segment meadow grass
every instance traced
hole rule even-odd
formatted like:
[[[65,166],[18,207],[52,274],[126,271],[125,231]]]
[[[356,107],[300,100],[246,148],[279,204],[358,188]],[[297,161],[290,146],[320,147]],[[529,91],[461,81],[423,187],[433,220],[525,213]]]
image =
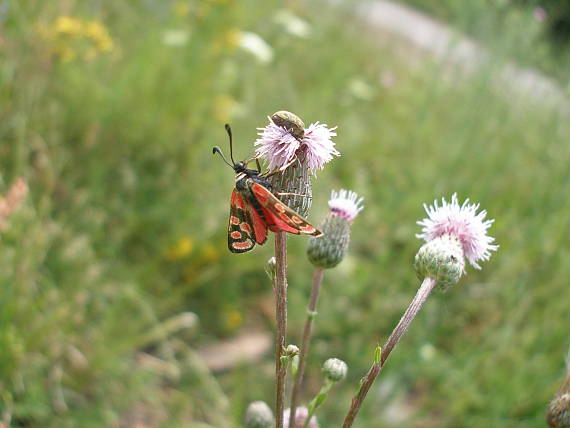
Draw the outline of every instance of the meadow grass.
[[[238,2],[57,2],[9,1],[0,42],[0,182],[2,194],[17,177],[25,177],[31,195],[0,235],[0,415],[14,427],[114,426],[140,417],[150,426],[197,426],[200,420],[216,427],[239,426],[246,405],[254,399],[272,400],[271,356],[263,365],[244,365],[213,378],[193,351],[203,343],[233,335],[241,329],[272,327],[272,320],[261,311],[272,291],[262,267],[272,254],[271,244],[244,255],[232,255],[226,249],[226,224],[234,172],[211,154],[212,145],[226,146],[223,123],[233,123],[236,158],[246,158],[267,115],[282,108],[295,112],[308,123],[319,121],[338,126],[337,147],[342,154],[314,181],[314,207],[310,218],[317,222],[325,213],[330,189],[349,188],[364,196],[366,208],[354,224],[350,255],[336,270],[325,274],[313,352],[308,361],[308,397],[318,389],[318,367],[330,355],[348,362],[350,375],[332,394],[319,416],[322,426],[338,426],[360,379],[370,364],[375,344],[385,340],[419,285],[411,265],[420,243],[415,237],[424,202],[455,193],[481,203],[496,221],[490,232],[502,247],[480,271],[471,270],[455,289],[432,297],[394,354],[366,401],[356,426],[533,427],[543,424],[545,408],[563,375],[563,359],[568,349],[569,201],[570,123],[558,108],[520,95],[497,93],[492,83],[496,69],[508,59],[497,55],[489,66],[469,78],[455,78],[453,67],[424,58],[412,63],[402,60],[390,43],[378,44],[352,15],[352,5],[337,10],[318,4],[291,5],[292,11],[307,21],[312,31],[306,39],[293,36],[274,20],[280,2]],[[304,238],[291,238],[290,243],[290,341],[298,343],[311,281]],[[258,33],[273,48],[274,60],[264,64],[236,45],[241,30]],[[186,310],[199,314],[200,328],[148,336]],[[103,50],[100,35],[88,23],[102,23],[113,43]],[[75,18],[68,27],[55,25],[62,16]],[[168,34],[178,34],[179,45],[169,41]]]

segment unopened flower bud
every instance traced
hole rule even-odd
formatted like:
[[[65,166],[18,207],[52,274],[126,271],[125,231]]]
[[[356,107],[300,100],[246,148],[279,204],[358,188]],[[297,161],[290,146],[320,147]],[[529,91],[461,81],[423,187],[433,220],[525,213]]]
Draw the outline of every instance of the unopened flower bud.
[[[265,271],[271,281],[273,281],[275,276],[276,264],[276,259],[275,257],[271,257],[267,262],[265,267]]]
[[[246,428],[269,428],[273,426],[273,422],[274,418],[272,411],[266,403],[262,401],[256,401],[251,403],[248,407],[246,411],[245,418],[245,424]]]
[[[550,404],[547,413],[547,421],[550,427],[555,428],[570,428],[570,393],[564,393],[554,398],[554,399]]]
[[[422,280],[427,277],[435,279],[440,289],[445,289],[457,283],[464,271],[465,265],[463,251],[459,241],[456,238],[449,235],[443,235],[424,244],[415,256],[415,261],[414,265],[418,278]]]
[[[332,268],[338,265],[344,258],[348,249],[350,238],[350,226],[358,214],[363,208],[361,204],[362,200],[356,193],[351,191],[342,190],[338,192],[333,191],[329,204],[330,210],[323,222],[319,225],[319,229],[323,232],[324,236],[309,239],[308,257],[312,264],[321,268]]]
[[[295,356],[299,354],[299,349],[296,345],[292,344],[290,344],[286,347],[285,351],[285,355],[291,358],[291,357]]]
[[[343,380],[346,376],[348,367],[346,363],[339,359],[335,358],[331,358],[326,360],[322,367],[322,371],[325,377],[331,381],[336,382]]]

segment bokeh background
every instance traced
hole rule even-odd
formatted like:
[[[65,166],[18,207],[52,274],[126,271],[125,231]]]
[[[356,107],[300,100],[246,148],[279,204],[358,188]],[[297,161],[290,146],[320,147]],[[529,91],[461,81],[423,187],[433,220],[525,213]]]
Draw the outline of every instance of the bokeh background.
[[[566,0],[405,1],[395,5],[440,27],[450,37],[447,49],[432,52],[429,37],[420,43],[404,36],[416,26],[399,17],[389,30],[371,19],[376,2],[181,0],[81,1],[4,0],[0,2],[0,191],[2,199],[0,242],[0,419],[5,427],[238,427],[250,400],[273,401],[272,352],[256,341],[244,343],[240,338],[273,333],[272,290],[263,267],[273,251],[270,244],[243,255],[230,254],[226,247],[226,225],[234,172],[211,154],[212,145],[228,146],[223,124],[230,121],[234,130],[236,159],[250,156],[257,131],[274,111],[285,109],[300,115],[307,124],[318,121],[338,127],[337,147],[341,154],[314,181],[313,222],[323,217],[331,189],[350,188],[364,196],[366,208],[354,224],[350,254],[339,267],[325,275],[305,399],[319,389],[321,362],[334,355],[350,364],[348,378],[333,391],[318,417],[323,427],[339,426],[360,378],[370,365],[375,345],[384,341],[419,285],[410,263],[420,245],[416,221],[424,216],[422,204],[453,193],[480,203],[496,221],[490,231],[502,248],[478,271],[471,269],[454,290],[432,296],[393,355],[365,403],[355,427],[544,427],[544,409],[564,377],[564,359],[570,344],[570,227],[570,160],[569,35],[570,9]],[[310,286],[311,268],[305,256],[306,238],[289,239],[290,342],[298,343]],[[455,48],[468,39],[478,48],[458,59]],[[216,352],[229,356],[224,366],[210,371]],[[239,358],[260,347],[261,359]]]

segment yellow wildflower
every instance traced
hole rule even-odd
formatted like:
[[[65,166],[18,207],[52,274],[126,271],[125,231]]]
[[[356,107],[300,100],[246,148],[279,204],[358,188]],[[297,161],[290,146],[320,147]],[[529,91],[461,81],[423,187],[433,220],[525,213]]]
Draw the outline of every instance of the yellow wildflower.
[[[90,21],[86,23],[85,28],[84,34],[94,42],[101,51],[109,51],[113,48],[113,43],[105,27],[100,23],[96,21]]]
[[[204,246],[202,250],[201,260],[205,263],[210,263],[219,260],[220,256],[221,256],[220,251],[210,244],[209,244],[205,246]]]
[[[83,28],[83,22],[80,20],[72,17],[66,16],[60,16],[54,24],[53,29],[55,33],[65,34],[75,36],[81,35]]]
[[[176,1],[173,6],[173,12],[175,16],[181,18],[185,17],[189,14],[190,10],[190,6],[188,2],[189,1]]]
[[[78,57],[87,60],[91,60],[95,58],[98,52],[108,52],[112,50],[114,46],[113,41],[104,25],[97,21],[88,21],[68,16],[60,16],[49,26],[39,24],[36,28],[37,33],[50,44],[51,52],[59,57],[62,61],[66,62]]]
[[[193,241],[190,237],[186,236],[181,238],[167,251],[166,256],[167,260],[173,261],[181,259],[187,256],[192,252],[193,248]]]
[[[235,28],[226,31],[224,35],[224,40],[226,45],[229,49],[233,49],[237,47],[239,44],[241,40],[242,36],[241,31]]]
[[[227,329],[231,331],[235,330],[240,327],[243,322],[243,317],[241,313],[236,310],[232,310],[224,314],[224,325]]]

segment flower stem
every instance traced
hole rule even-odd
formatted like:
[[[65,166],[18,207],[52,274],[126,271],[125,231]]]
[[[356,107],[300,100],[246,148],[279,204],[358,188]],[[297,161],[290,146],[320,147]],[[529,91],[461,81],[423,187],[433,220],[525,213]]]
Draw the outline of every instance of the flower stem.
[[[326,379],[323,385],[318,393],[308,406],[308,413],[303,425],[302,428],[307,428],[318,407],[323,404],[327,397],[330,390],[334,383],[330,380]],[[299,427],[292,427],[290,428],[301,428]]]
[[[305,322],[302,339],[302,343],[299,358],[299,363],[292,391],[290,407],[290,421],[295,421],[296,409],[298,403],[301,386],[303,379],[307,356],[308,354],[312,332],[313,321],[316,315],[316,309],[320,287],[324,273],[324,268],[316,268],[313,273],[313,280],[309,303],[307,309],[307,318]],[[298,428],[293,426],[290,428]]]
[[[382,350],[380,361],[373,364],[367,374],[365,378],[362,379],[360,388],[357,394],[352,400],[351,406],[345,418],[342,428],[350,428],[352,425],[369,390],[390,354],[406,331],[436,285],[436,281],[432,278],[426,277],[423,281],[415,296],[389,337]]]
[[[276,404],[275,408],[276,428],[283,428],[284,398],[287,364],[282,357],[284,355],[287,326],[287,257],[286,232],[275,232],[275,257],[276,261],[274,286],[276,301],[276,334],[275,351],[276,355],[275,359],[276,369]]]

